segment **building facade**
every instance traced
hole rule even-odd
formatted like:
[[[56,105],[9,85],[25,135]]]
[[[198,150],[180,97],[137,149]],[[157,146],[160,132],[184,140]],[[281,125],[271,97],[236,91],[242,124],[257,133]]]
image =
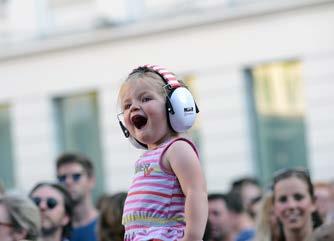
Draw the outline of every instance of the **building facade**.
[[[9,22],[1,27],[3,39],[0,46],[0,141],[1,177],[6,186],[27,190],[38,181],[55,179],[55,159],[63,150],[80,151],[94,159],[97,169],[98,193],[103,191],[114,192],[127,189],[133,173],[134,162],[139,154],[124,137],[118,125],[117,91],[122,81],[131,69],[144,63],[156,63],[167,67],[187,82],[195,96],[200,110],[196,124],[190,134],[199,146],[209,191],[226,190],[233,179],[246,175],[257,176],[266,186],[276,168],[292,166],[304,166],[310,169],[312,177],[316,180],[333,180],[334,132],[334,94],[334,0],[261,1],[209,1],[205,4],[194,0],[189,8],[189,1],[161,1],[167,6],[160,6],[151,1],[141,1],[141,5],[130,1],[119,1],[111,6],[105,1],[82,0],[60,1],[39,1],[39,10],[34,9],[27,18],[37,17],[20,32],[21,22],[15,21],[3,13],[2,17]],[[3,10],[10,7],[12,16],[18,1],[3,1]],[[6,34],[15,27],[17,33]],[[73,14],[73,7],[82,15]],[[93,3],[97,11],[91,12]],[[167,13],[161,9],[173,9]],[[38,2],[29,0],[30,4]]]

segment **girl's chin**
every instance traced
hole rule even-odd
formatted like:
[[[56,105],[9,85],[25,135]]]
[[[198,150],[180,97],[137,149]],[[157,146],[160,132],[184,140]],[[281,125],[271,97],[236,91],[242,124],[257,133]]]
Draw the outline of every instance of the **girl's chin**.
[[[287,228],[290,230],[295,231],[299,230],[304,226],[299,222],[295,222],[297,223],[290,223],[286,224]]]

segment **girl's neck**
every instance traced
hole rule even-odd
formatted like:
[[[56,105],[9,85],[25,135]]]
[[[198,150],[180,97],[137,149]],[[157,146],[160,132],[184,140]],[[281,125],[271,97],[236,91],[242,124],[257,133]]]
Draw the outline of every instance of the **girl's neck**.
[[[173,139],[178,137],[179,136],[178,134],[176,135],[168,134],[166,135],[157,142],[153,144],[149,144],[148,147],[149,150],[153,150],[157,148],[163,144]]]
[[[286,240],[287,241],[311,241],[312,231],[312,224],[308,225],[305,225],[304,228],[301,229],[297,231],[289,231],[285,232]]]

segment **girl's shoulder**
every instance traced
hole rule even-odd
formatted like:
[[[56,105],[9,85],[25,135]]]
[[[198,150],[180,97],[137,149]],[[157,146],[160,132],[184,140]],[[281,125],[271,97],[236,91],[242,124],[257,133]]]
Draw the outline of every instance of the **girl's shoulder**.
[[[178,152],[189,151],[193,150],[196,154],[198,157],[198,152],[196,147],[193,141],[192,142],[189,138],[183,137],[178,137],[171,139],[166,146],[166,149],[169,149],[170,151],[178,153]]]
[[[177,137],[179,138],[175,138],[169,142],[168,143],[164,149],[161,156],[160,163],[162,169],[169,173],[173,172],[172,169],[172,163],[178,162],[182,162],[185,164],[187,163],[198,162],[199,158],[199,156],[196,148],[193,142],[190,140],[186,138],[182,137]]]

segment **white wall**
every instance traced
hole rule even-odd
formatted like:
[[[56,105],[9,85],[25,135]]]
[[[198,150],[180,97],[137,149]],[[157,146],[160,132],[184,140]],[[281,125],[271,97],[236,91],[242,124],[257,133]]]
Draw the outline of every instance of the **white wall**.
[[[333,93],[334,87],[334,51],[322,54],[307,56],[304,63],[304,70],[306,87],[307,105],[307,122],[306,122],[308,130],[309,157],[312,162],[312,168],[315,179],[320,180],[334,180],[333,169],[333,162],[334,150],[333,146],[334,142],[334,130],[333,126],[334,120],[334,97]]]

